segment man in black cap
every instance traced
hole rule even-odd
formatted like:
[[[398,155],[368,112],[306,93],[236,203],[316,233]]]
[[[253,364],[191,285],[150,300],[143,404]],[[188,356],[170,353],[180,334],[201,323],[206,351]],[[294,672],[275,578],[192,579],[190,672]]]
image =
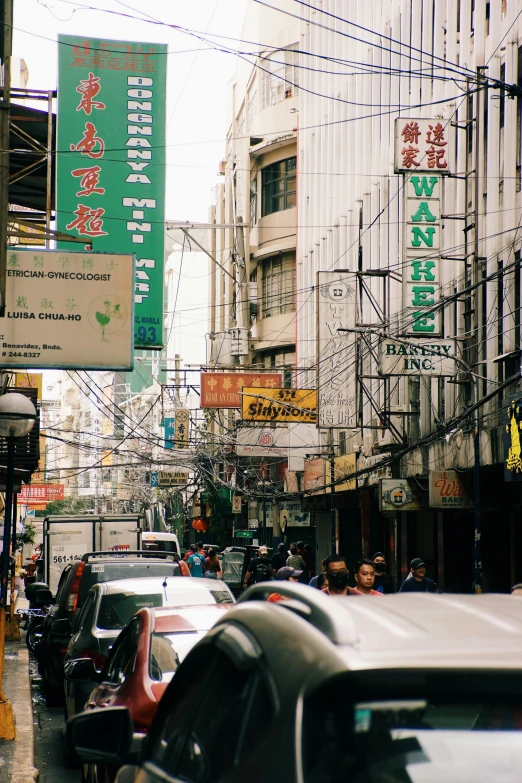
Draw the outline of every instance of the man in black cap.
[[[414,558],[410,563],[411,576],[404,581],[399,592],[435,592],[435,583],[430,579],[425,577],[426,571],[426,566],[424,562],[421,558]]]
[[[394,593],[394,586],[392,578],[386,571],[385,555],[381,552],[377,552],[373,555],[372,560],[374,565],[375,577],[373,589],[381,593],[386,594]]]

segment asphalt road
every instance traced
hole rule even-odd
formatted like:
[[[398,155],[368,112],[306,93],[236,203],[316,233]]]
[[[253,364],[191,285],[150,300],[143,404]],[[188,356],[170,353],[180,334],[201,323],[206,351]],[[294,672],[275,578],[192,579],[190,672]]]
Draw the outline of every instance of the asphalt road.
[[[36,661],[32,655],[30,664],[31,680],[31,690],[34,719],[35,767],[40,771],[39,783],[81,783],[81,770],[72,766],[68,760],[64,745],[64,717],[63,708],[48,708],[45,703],[45,697],[41,683],[37,682],[39,678]]]

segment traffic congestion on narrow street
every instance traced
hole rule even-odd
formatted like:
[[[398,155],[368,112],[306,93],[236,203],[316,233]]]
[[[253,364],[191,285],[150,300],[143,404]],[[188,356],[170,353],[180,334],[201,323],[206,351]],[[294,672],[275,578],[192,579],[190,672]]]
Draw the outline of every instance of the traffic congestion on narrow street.
[[[146,0],[0,0],[0,783],[520,783],[522,745],[522,0]]]

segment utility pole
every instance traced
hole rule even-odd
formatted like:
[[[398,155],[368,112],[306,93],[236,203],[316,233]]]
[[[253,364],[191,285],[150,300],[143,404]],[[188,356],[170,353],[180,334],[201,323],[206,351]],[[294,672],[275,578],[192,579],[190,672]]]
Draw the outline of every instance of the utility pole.
[[[480,323],[479,302],[480,290],[479,286],[480,276],[480,233],[481,205],[480,151],[482,147],[481,140],[480,124],[482,102],[481,100],[482,90],[485,89],[484,76],[485,67],[477,67],[477,82],[475,119],[475,177],[474,200],[475,223],[474,234],[474,261],[473,272],[475,288],[475,301],[473,311],[473,330],[475,342],[475,364],[478,360]],[[480,440],[478,408],[475,408],[474,415],[474,546],[475,572],[475,594],[481,594],[483,589],[482,540],[481,490],[480,483]],[[478,382],[472,383],[474,405],[478,402]],[[470,365],[473,365],[473,357],[470,357]]]
[[[7,266],[7,249],[9,198],[9,137],[10,115],[11,83],[12,28],[13,22],[13,0],[3,0],[2,29],[2,36],[3,56],[2,60],[3,72],[3,80],[2,99],[0,103],[0,317],[4,317],[5,305]]]
[[[331,535],[331,546],[332,554],[336,554],[337,550],[336,523],[336,503],[335,480],[335,454],[333,429],[329,429],[329,445],[330,479],[330,513]]]

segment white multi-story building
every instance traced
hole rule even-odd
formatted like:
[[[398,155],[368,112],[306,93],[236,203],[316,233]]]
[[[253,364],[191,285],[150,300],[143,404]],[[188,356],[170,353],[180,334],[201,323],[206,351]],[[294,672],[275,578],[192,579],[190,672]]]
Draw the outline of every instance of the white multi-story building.
[[[415,554],[427,559],[440,586],[468,590],[481,568],[481,552],[474,542],[483,542],[484,587],[505,589],[509,580],[519,579],[514,553],[520,546],[514,506],[520,503],[519,485],[510,481],[522,471],[518,433],[519,427],[521,315],[520,212],[522,205],[522,2],[373,0],[349,4],[334,0],[315,0],[298,4],[279,1],[276,11],[254,3],[248,10],[244,39],[263,43],[254,67],[240,60],[232,91],[232,122],[215,211],[216,233],[216,261],[211,273],[211,330],[216,337],[232,327],[250,328],[249,354],[239,359],[220,349],[212,353],[212,367],[252,364],[297,367],[290,382],[302,387],[333,388],[341,372],[349,371],[341,396],[350,401],[342,415],[324,420],[319,442],[357,460],[358,472],[382,461],[381,474],[403,483],[405,495],[419,495],[399,513],[380,513],[378,473],[361,474],[352,489],[341,488],[336,500],[338,545],[352,558],[384,548],[398,575]],[[351,292],[351,309],[333,363],[317,349],[318,272],[335,272]],[[379,341],[393,337],[409,351],[417,342],[450,345],[456,359],[447,374],[431,375],[415,364],[385,375],[379,356]],[[481,520],[464,504],[434,506],[428,496],[430,474],[454,470],[465,492],[473,495],[473,469],[479,481]],[[315,514],[316,537],[326,542],[330,535],[329,499],[314,494],[303,501]],[[510,419],[502,402],[506,397],[516,402]],[[510,435],[511,457],[507,465],[503,435]],[[500,565],[510,556],[510,573]],[[289,272],[294,252],[298,263]]]

